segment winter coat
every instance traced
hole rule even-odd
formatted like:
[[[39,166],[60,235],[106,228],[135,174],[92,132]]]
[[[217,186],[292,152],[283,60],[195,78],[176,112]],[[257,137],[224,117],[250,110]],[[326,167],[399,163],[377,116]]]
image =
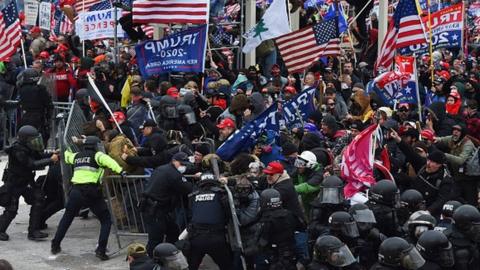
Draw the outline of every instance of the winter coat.
[[[128,173],[133,173],[136,169],[136,167],[128,164],[121,158],[123,150],[126,145],[128,149],[127,152],[128,156],[138,156],[136,151],[133,149],[135,148],[132,142],[123,134],[120,134],[115,137],[110,142],[105,145],[107,153]]]
[[[447,144],[450,150],[449,153],[445,153],[446,158],[452,173],[455,177],[459,174],[460,170],[468,159],[472,156],[475,149],[474,145],[469,138],[465,137],[458,143],[454,143],[451,136],[444,137],[437,137],[437,143],[443,143]]]

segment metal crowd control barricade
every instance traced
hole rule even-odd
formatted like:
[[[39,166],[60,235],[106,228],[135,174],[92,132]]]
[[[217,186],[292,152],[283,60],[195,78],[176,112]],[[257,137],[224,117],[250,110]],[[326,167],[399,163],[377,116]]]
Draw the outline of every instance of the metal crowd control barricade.
[[[2,144],[3,148],[12,144],[14,139],[16,136],[17,127],[19,118],[18,101],[14,100],[7,100],[0,112],[0,118],[2,130]]]
[[[144,190],[145,182],[151,177],[147,175],[131,175],[124,177],[116,175],[105,176],[103,180],[103,186],[106,194],[114,225],[114,233],[116,236],[119,248],[122,248],[120,238],[120,236],[146,236],[146,229],[143,217],[138,208],[138,204]]]

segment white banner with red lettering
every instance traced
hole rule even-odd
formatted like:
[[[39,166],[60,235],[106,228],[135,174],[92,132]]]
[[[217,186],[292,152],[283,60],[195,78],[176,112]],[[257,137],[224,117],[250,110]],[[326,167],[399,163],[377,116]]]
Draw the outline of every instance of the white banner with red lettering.
[[[371,125],[354,138],[350,144],[347,147],[343,153],[341,168],[341,178],[347,182],[346,186],[344,188],[344,194],[346,198],[350,198],[359,192],[363,191],[375,183],[376,183],[373,173],[374,153],[375,147],[376,135],[379,131],[379,125]]]
[[[97,11],[85,12],[79,14],[79,19],[75,23],[76,34],[77,33],[81,40],[92,40],[110,38],[114,37],[115,22],[114,17],[114,8],[109,9]],[[117,38],[124,38],[124,32],[121,26],[117,26]],[[117,19],[121,17],[122,13],[121,9],[117,9]]]

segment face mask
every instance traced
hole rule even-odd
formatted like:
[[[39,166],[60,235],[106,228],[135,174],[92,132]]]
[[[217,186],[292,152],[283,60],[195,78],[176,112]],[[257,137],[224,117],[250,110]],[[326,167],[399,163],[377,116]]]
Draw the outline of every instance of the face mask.
[[[177,169],[181,174],[185,173],[186,169],[186,166],[183,166],[183,165],[177,168]]]

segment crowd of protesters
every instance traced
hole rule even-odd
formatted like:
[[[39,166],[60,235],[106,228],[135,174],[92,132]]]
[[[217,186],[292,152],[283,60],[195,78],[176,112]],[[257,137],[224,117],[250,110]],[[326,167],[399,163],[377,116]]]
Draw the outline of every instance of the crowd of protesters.
[[[73,35],[60,35],[48,41],[38,27],[31,28],[25,38],[27,70],[19,53],[0,63],[0,106],[8,107],[6,100],[18,98],[26,120],[17,127],[31,127],[41,133],[44,144],[48,141],[52,101],[68,102],[75,100],[82,110],[87,121],[81,128],[83,137],[75,139],[83,148],[96,162],[86,165],[110,167],[115,174],[150,175],[138,208],[144,216],[148,240],[145,247],[139,243],[128,248],[130,269],[153,269],[157,263],[168,269],[197,269],[207,253],[221,269],[476,269],[480,260],[480,213],[478,209],[480,194],[478,182],[480,168],[478,148],[480,143],[480,71],[478,49],[470,45],[468,53],[458,49],[443,49],[417,58],[421,111],[416,104],[400,103],[393,108],[373,93],[368,93],[366,87],[373,78],[373,68],[377,49],[375,43],[375,28],[368,29],[361,24],[353,30],[366,41],[362,53],[348,51],[341,57],[316,62],[302,75],[287,73],[273,45],[265,50],[276,59],[272,65],[260,60],[258,65],[237,69],[235,56],[230,49],[208,52],[205,74],[176,74],[146,78],[140,76],[133,50],[121,50],[116,61],[111,42],[86,42],[83,58],[78,38]],[[250,149],[237,154],[232,161],[222,160],[214,153],[222,143],[274,103],[289,100],[302,90],[316,88],[315,110],[299,128],[282,129],[279,136],[266,131]],[[360,133],[372,125],[380,125],[383,135],[374,153],[375,161],[373,170],[376,182],[362,195],[365,201],[355,203],[344,195],[345,180],[341,178],[340,169],[345,149]],[[72,192],[70,200],[82,201],[77,205],[67,204],[67,211],[52,242],[52,253],[61,252],[60,243],[81,204],[91,207],[101,221],[103,237],[109,233],[110,217],[100,202],[90,206],[84,193]],[[71,152],[29,157],[29,171],[57,163],[60,157],[74,165],[76,161]],[[29,225],[29,238],[35,240],[47,237],[40,232],[47,220],[59,207],[54,212],[42,215]],[[0,240],[9,240],[6,231],[18,208],[18,200],[14,210],[7,208],[0,218]],[[231,248],[236,238],[226,230],[232,223],[232,210],[237,216],[242,243],[241,249]],[[320,17],[315,10],[302,10],[301,24],[308,24]],[[48,77],[55,82],[33,96],[26,90],[41,84]],[[88,76],[92,77],[106,103],[102,102],[89,88]],[[33,131],[24,129],[18,135],[28,149]],[[107,259],[105,238],[100,238],[97,256],[103,260]],[[11,160],[26,158],[9,149],[10,175],[16,173]],[[95,138],[104,145],[106,155],[101,159]],[[233,194],[232,206],[224,187],[229,186]],[[71,182],[81,185],[81,180],[75,174]],[[35,184],[22,175],[26,186]],[[189,236],[178,237],[185,227]],[[16,190],[16,200],[26,190]],[[372,15],[370,25],[376,26]]]

